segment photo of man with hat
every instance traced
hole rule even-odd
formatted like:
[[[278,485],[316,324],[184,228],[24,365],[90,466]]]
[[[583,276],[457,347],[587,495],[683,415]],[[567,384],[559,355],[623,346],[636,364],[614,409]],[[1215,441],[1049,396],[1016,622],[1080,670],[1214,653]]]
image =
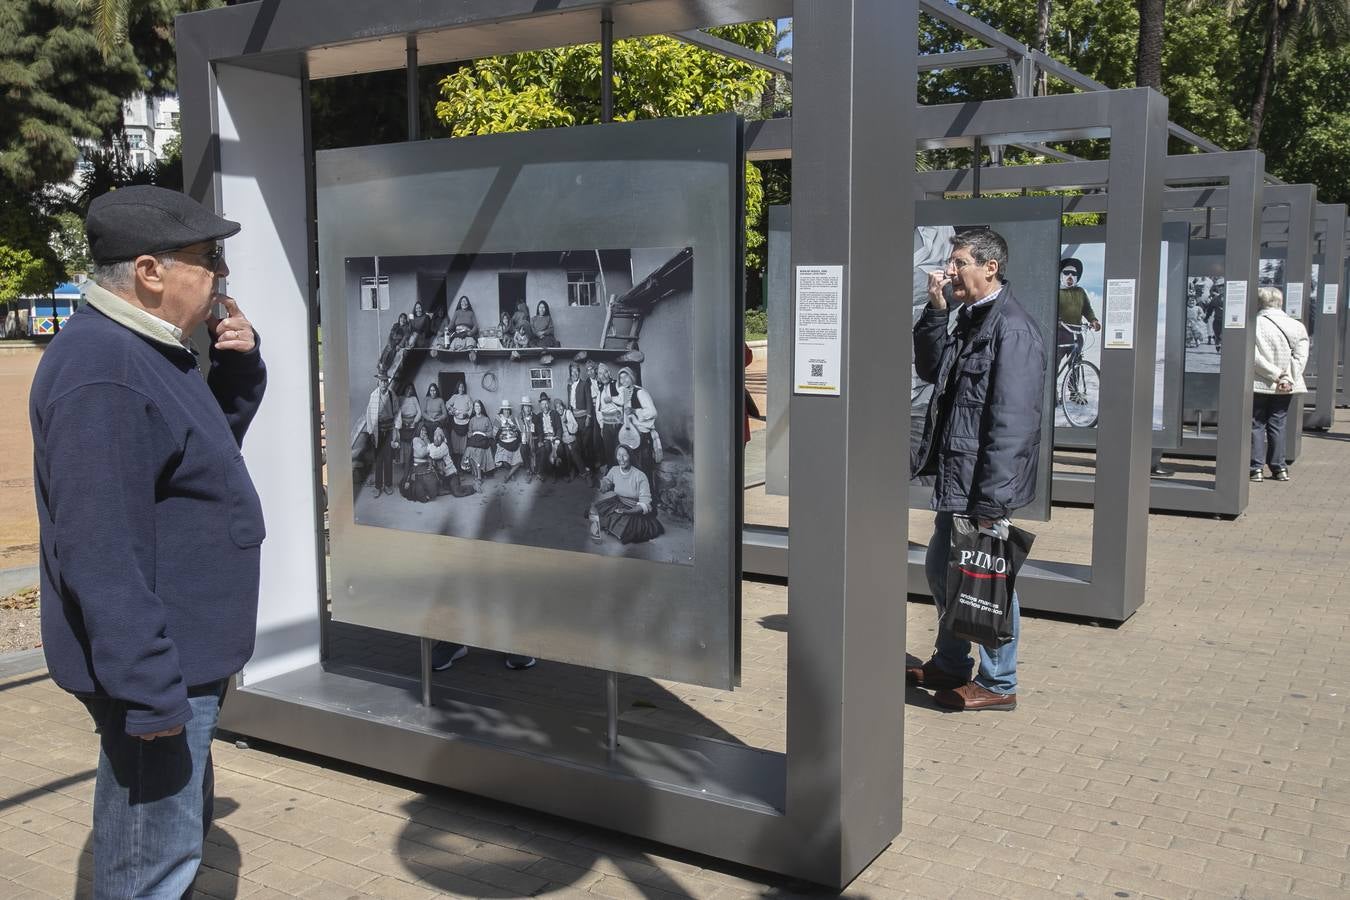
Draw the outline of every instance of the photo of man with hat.
[[[94,895],[102,897],[177,897],[189,892],[201,861],[203,838],[211,827],[214,791],[210,747],[227,681],[253,653],[264,523],[261,506],[239,448],[263,396],[267,376],[252,326],[235,301],[219,292],[218,281],[229,273],[220,242],[241,229],[181,193],[147,185],[104,193],[90,204],[86,226],[93,269],[83,305],[46,349],[31,389],[30,407],[41,552],[41,620],[45,657],[53,680],[85,703],[101,737],[93,806]],[[204,378],[190,336],[204,324],[209,338]]]
[[[372,391],[366,408],[365,429],[370,438],[374,461],[372,479],[377,497],[385,492],[393,494],[395,487],[393,472],[394,421],[397,405],[387,373],[381,366],[375,373],[376,386]]]
[[[1068,257],[1060,261],[1060,287],[1058,293],[1058,309],[1056,366],[1076,346],[1082,344],[1081,329],[1085,321],[1094,331],[1100,331],[1102,326],[1093,309],[1087,291],[1080,285],[1084,269],[1083,264],[1078,258]]]

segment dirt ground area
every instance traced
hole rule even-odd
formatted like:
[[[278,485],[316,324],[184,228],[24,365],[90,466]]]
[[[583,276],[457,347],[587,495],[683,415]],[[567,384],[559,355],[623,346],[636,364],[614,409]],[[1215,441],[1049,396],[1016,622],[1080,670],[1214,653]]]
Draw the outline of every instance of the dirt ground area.
[[[32,443],[28,417],[29,390],[36,367],[41,358],[41,350],[34,347],[8,347],[0,343],[0,383],[4,389],[0,399],[0,569],[36,565],[38,561],[38,530],[32,484]]]

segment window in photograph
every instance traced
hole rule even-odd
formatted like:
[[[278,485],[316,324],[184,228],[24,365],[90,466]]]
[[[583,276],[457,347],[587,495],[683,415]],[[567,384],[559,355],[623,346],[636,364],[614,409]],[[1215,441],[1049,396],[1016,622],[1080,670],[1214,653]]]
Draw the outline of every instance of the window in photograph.
[[[389,278],[385,276],[366,276],[361,278],[361,310],[388,310],[390,305],[389,292]]]
[[[567,275],[568,291],[568,303],[570,307],[598,305],[596,280],[598,273],[594,271],[568,271]]]
[[[551,390],[553,387],[553,376],[552,369],[548,367],[530,368],[531,388],[535,390]]]

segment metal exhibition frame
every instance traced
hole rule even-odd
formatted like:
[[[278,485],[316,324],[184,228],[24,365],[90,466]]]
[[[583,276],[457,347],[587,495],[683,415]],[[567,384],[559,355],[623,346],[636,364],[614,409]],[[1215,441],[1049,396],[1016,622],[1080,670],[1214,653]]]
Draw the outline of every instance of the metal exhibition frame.
[[[1192,449],[1217,453],[1215,483],[1152,479],[1148,505],[1156,510],[1236,516],[1245,509],[1248,495],[1249,420],[1253,347],[1249,329],[1255,314],[1254,292],[1248,302],[1248,328],[1228,329],[1221,360],[1217,432]],[[1258,150],[1174,155],[1166,158],[1165,182],[1170,185],[1226,184],[1227,230],[1235,239],[1226,242],[1225,271],[1245,276],[1250,285],[1256,283],[1260,213],[1264,189],[1264,157]],[[1090,190],[1098,192],[1065,198],[1065,211],[1107,213],[1109,254],[1111,210],[1117,188],[1106,181],[1114,172],[1116,155],[1108,161],[1074,161],[1050,165],[989,167],[980,173],[984,193],[1030,190]],[[1111,468],[1098,457],[1097,474],[1056,473],[1052,497],[1057,501],[1092,504],[1097,500],[1097,480]],[[919,173],[915,183],[922,196],[972,192],[975,187],[971,170]],[[1207,204],[1202,195],[1221,191],[1218,187],[1199,191],[1159,190],[1158,203],[1171,213]],[[1196,439],[1184,437],[1183,448]]]
[[[889,563],[907,528],[904,482],[892,478],[891,458],[907,439],[900,422],[869,414],[891,401],[886,382],[868,377],[872,361],[884,355],[908,365],[908,345],[890,339],[903,328],[895,305],[847,301],[887,295],[893,248],[912,233],[911,188],[894,168],[894,149],[914,147],[916,0],[629,0],[396,0],[373,5],[321,0],[269,0],[186,15],[178,19],[178,82],[182,99],[185,178],[189,193],[245,224],[231,243],[231,292],[246,300],[268,357],[270,386],[244,448],[267,518],[256,653],[233,690],[221,723],[227,729],[831,885],[845,885],[898,834],[903,760],[902,663],[905,576]],[[787,16],[795,19],[794,262],[846,267],[840,397],[792,397],[798,500],[815,513],[792,528],[799,551],[790,561],[790,605],[786,754],[629,726],[614,750],[606,748],[604,716],[499,702],[492,708],[438,689],[434,706],[419,703],[416,681],[325,667],[324,559],[319,487],[313,156],[308,130],[308,80],[562,45]],[[1034,118],[1047,131],[1071,109],[1147,151],[1120,166],[1129,196],[1154,197],[1166,102],[1156,94],[1134,90],[1116,97],[1051,99]],[[1143,597],[1144,510],[1122,486],[1122,520],[1097,541],[1139,548],[1133,559],[1113,567],[1111,596]],[[1122,439],[1132,483],[1144,483],[1142,433]],[[1120,255],[1110,262],[1115,274],[1137,273],[1148,264]],[[789,122],[748,131],[781,144]],[[295,422],[312,423],[313,443],[293,442]],[[1134,213],[1146,235],[1158,219],[1151,208]],[[1000,131],[1016,118],[1003,108]],[[928,116],[961,117],[960,108]]]
[[[1181,396],[1182,379],[1179,365],[1184,344],[1185,294],[1185,265],[1187,260],[1188,228],[1185,224],[1164,221],[1162,241],[1168,245],[1166,280],[1171,291],[1164,318],[1166,324],[1164,358],[1175,358],[1178,365],[1173,377],[1169,379],[1165,368],[1162,408],[1163,427],[1153,429],[1153,451],[1170,450],[1180,446],[1182,425]],[[1089,428],[1075,428],[1071,426],[1056,426],[1055,431],[1055,445],[1057,449],[1079,450],[1096,448],[1096,426]],[[1062,243],[1066,245],[1077,243],[1105,243],[1105,229],[1099,226],[1074,226],[1064,229]]]
[[[1110,163],[1091,164],[1103,170],[1096,184],[1109,183],[1105,277],[1135,280],[1135,284],[1157,285],[1162,227],[1162,202],[1168,128],[1166,99],[1147,88],[920,107],[916,110],[917,149],[1083,139],[1110,138]],[[1033,560],[1019,574],[1019,593],[1023,607],[1123,622],[1143,602],[1147,544],[1148,482],[1156,312],[1150,292],[1137,294],[1133,340],[1148,351],[1104,349],[1102,361],[1103,405],[1121,411],[1100,429],[1099,469],[1105,474],[1097,488],[1100,506],[1112,512],[1094,519],[1090,565]],[[788,529],[746,524],[744,562],[746,571],[781,576],[798,572],[788,547]],[[793,504],[814,511],[819,507],[817,454],[799,463],[801,430],[793,397],[791,466],[801,477],[790,477]],[[911,544],[909,579],[924,594],[923,546]],[[794,195],[793,224],[794,260],[802,206]],[[889,303],[896,290],[892,286],[874,296]],[[1065,163],[1038,168],[1064,171],[1081,163]],[[897,345],[886,355],[900,365]],[[802,161],[794,154],[794,185]],[[983,172],[990,178],[1003,170],[990,167]],[[762,140],[759,151],[768,155],[773,150]],[[1259,154],[1250,154],[1257,174]],[[909,236],[894,247],[910,246]],[[824,441],[817,453],[829,453]]]
[[[1319,297],[1312,297],[1311,268],[1318,242],[1317,210],[1325,205],[1316,203],[1316,186],[1308,184],[1299,185],[1279,184],[1264,187],[1260,242],[1261,248],[1280,248],[1286,261],[1284,290],[1287,298],[1291,284],[1301,286],[1303,322],[1308,325],[1315,314],[1321,317],[1338,315],[1336,310],[1324,313]],[[1335,341],[1330,341],[1327,348],[1318,347],[1318,370],[1332,373],[1328,379],[1320,380],[1311,395],[1312,403],[1293,405],[1287,447],[1288,460],[1294,461],[1300,452],[1302,429],[1329,426],[1337,381],[1335,370]],[[1202,189],[1176,190],[1177,206],[1184,207],[1194,200],[1190,218],[1194,236],[1227,239],[1226,209],[1228,194],[1226,189]],[[1216,452],[1210,435],[1189,435],[1183,445],[1186,454],[1211,459]],[[1330,322],[1333,335],[1338,332],[1337,322]]]
[[[1346,205],[1317,203],[1313,206],[1310,255],[1322,258],[1319,276],[1320,287],[1317,297],[1306,293],[1305,324],[1315,316],[1317,333],[1333,335],[1334,340],[1317,342],[1315,349],[1317,368],[1315,389],[1305,396],[1302,412],[1304,430],[1326,430],[1333,424],[1335,408],[1345,388],[1343,375],[1338,364],[1347,321],[1345,292],[1346,228]],[[1276,220],[1277,227],[1283,223],[1286,233],[1293,235],[1293,225]],[[1278,233],[1272,239],[1279,240]]]

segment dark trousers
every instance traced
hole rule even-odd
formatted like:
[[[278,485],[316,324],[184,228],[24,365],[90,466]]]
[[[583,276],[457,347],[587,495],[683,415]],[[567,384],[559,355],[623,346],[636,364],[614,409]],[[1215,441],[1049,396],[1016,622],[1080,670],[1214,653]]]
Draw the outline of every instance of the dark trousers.
[[[577,439],[576,443],[580,458],[586,467],[596,464],[596,454],[593,446],[591,420],[590,416],[586,414],[574,414],[578,424]]]
[[[1253,393],[1251,447],[1251,470],[1257,470],[1268,463],[1272,470],[1281,469],[1286,466],[1286,448],[1285,427],[1292,394],[1275,394]]]
[[[393,469],[392,426],[387,428],[381,425],[376,441],[374,465],[374,485],[377,491],[394,488]]]
[[[604,455],[604,459],[602,463],[602,473],[606,471],[612,466],[616,464],[615,453],[618,443],[618,435],[621,428],[619,424],[612,425],[602,424],[601,429],[601,439]]]

